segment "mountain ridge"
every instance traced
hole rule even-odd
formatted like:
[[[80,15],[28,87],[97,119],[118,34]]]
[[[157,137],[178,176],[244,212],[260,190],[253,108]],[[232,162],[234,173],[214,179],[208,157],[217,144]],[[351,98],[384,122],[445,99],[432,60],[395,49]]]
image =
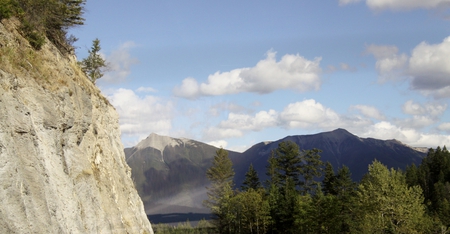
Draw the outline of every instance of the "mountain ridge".
[[[145,139],[134,147],[125,149],[126,158],[134,174],[139,172],[139,176],[134,176],[137,188],[146,206],[151,207],[164,207],[164,204],[170,208],[166,209],[177,213],[176,206],[185,207],[202,208],[201,201],[206,198],[206,190],[202,195],[199,191],[208,186],[209,182],[206,178],[205,173],[210,166],[215,153],[218,148],[201,142],[184,138],[174,138],[167,136],[162,136],[152,133]],[[302,151],[315,148],[322,150],[321,156],[322,162],[330,161],[336,170],[344,165],[350,168],[353,180],[359,180],[367,171],[367,166],[376,159],[390,167],[403,169],[408,165],[413,163],[418,164],[426,154],[400,142],[394,139],[388,140],[381,140],[373,138],[361,138],[343,129],[336,129],[332,131],[306,135],[295,135],[287,136],[278,140],[261,142],[252,146],[242,153],[227,150],[233,163],[236,174],[235,183],[237,187],[242,183],[249,166],[252,163],[262,182],[267,178],[265,172],[267,161],[272,151],[277,148],[280,142],[289,140],[297,143]],[[162,191],[168,191],[148,196],[149,187],[141,187],[150,181],[156,182],[154,178],[158,178]],[[147,214],[155,214],[156,210],[147,209]],[[164,163],[160,160],[161,154],[164,154]],[[180,189],[168,189],[169,186],[177,187]],[[184,179],[176,179],[172,177],[181,177]],[[154,190],[159,186],[153,186]]]

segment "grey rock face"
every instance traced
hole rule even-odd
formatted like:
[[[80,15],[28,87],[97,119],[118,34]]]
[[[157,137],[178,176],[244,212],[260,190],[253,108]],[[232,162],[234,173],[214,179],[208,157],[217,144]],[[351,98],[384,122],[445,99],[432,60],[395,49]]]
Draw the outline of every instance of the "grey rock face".
[[[0,64],[0,233],[154,233],[144,211],[144,207],[131,178],[131,170],[125,160],[116,111],[100,93],[97,88],[83,77],[76,65],[74,59],[67,59],[60,55],[55,57],[55,48],[48,43],[38,52],[44,66],[52,71],[46,81],[26,72],[15,73],[2,57]],[[0,36],[15,38],[20,37],[13,31],[9,31],[0,23]],[[11,49],[21,46],[17,41],[8,42]]]

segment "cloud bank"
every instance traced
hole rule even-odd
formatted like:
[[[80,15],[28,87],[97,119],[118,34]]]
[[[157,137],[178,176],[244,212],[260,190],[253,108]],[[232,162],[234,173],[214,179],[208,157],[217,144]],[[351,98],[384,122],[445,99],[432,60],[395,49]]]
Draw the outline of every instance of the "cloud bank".
[[[441,117],[447,108],[447,104],[429,103],[422,104],[411,101],[407,101],[403,106],[403,111],[407,114],[412,115],[412,118],[400,119],[393,119],[389,121],[385,115],[379,110],[373,106],[361,105],[353,105],[349,109],[358,113],[354,114],[339,114],[330,108],[312,99],[308,99],[302,101],[288,104],[282,111],[271,110],[258,112],[253,114],[233,113],[229,113],[228,118],[215,126],[207,128],[203,133],[203,138],[211,141],[215,141],[233,138],[239,138],[250,132],[258,132],[270,128],[283,128],[287,130],[298,129],[316,131],[329,131],[338,128],[344,128],[361,137],[372,137],[382,139],[396,139],[410,145],[417,146],[434,147],[446,145],[450,145],[450,136],[438,133],[426,133],[419,131],[420,128],[429,127],[438,122]],[[443,131],[450,131],[450,123],[443,123],[436,128],[436,130]]]

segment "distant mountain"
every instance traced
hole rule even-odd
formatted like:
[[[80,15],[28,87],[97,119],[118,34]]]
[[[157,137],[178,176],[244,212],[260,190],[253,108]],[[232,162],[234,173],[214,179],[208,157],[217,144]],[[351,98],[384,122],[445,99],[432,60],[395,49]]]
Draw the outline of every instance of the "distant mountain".
[[[206,176],[206,170],[210,167],[217,148],[197,141],[182,138],[180,139],[162,136],[153,133],[132,148],[125,148],[126,161],[132,169],[132,176],[138,191],[144,203],[147,213],[162,213],[183,212],[187,210],[195,208],[196,212],[207,211],[202,205],[202,200],[206,199],[206,192],[205,187],[208,183]],[[230,155],[238,154],[230,151]]]
[[[146,208],[147,214],[174,213],[182,213],[190,210],[197,213],[208,212],[202,205],[202,200],[206,199],[206,187],[209,183],[205,176],[206,170],[210,167],[217,148],[201,142],[182,138],[180,139],[152,134],[134,147],[125,149],[126,159],[132,170],[132,176]],[[233,163],[236,174],[235,180],[238,187],[241,183],[250,164],[256,169],[262,181],[266,179],[265,175],[267,162],[273,150],[277,148],[279,143],[283,141],[292,141],[298,144],[301,150],[317,148],[322,150],[321,156],[322,162],[330,161],[335,169],[346,165],[351,169],[353,180],[359,180],[367,172],[367,168],[375,159],[390,167],[403,169],[410,164],[419,164],[426,153],[412,148],[395,140],[381,140],[370,138],[360,138],[343,129],[338,129],[333,131],[309,135],[289,136],[273,142],[263,142],[253,146],[243,153],[229,151],[229,155]]]
[[[254,167],[259,173],[260,178],[263,180],[266,178],[265,173],[267,161],[271,154],[271,151],[277,148],[279,143],[285,141],[292,141],[299,145],[300,150],[306,150],[316,148],[322,150],[321,156],[321,160],[325,162],[329,161],[333,166],[335,170],[345,165],[351,170],[353,180],[359,181],[367,171],[368,165],[372,163],[375,159],[390,167],[403,169],[408,165],[415,164],[417,165],[421,163],[422,158],[426,156],[426,152],[422,149],[414,149],[396,140],[382,140],[371,138],[361,138],[352,134],[344,129],[337,129],[333,131],[309,135],[289,136],[273,142],[267,142],[256,144],[243,153],[242,157],[243,161],[236,168],[236,181],[242,181],[250,163],[252,163]]]

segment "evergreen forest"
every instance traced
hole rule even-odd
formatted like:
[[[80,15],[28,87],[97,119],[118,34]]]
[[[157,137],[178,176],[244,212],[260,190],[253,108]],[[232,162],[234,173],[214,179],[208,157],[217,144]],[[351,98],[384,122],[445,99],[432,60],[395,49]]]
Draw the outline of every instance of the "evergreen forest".
[[[222,149],[217,150],[213,163],[206,175],[211,182],[208,192],[208,200],[203,202],[211,211],[215,218],[206,232],[204,226],[196,231],[190,227],[191,233],[237,233],[409,233],[448,233],[450,224],[450,154],[446,147],[431,149],[420,165],[409,165],[405,171],[387,167],[378,161],[374,161],[368,168],[367,173],[360,182],[352,181],[350,168],[344,166],[336,169],[328,162],[321,162],[319,149],[301,150],[295,143],[287,141],[279,144],[270,157],[266,172],[269,177],[268,181],[260,181],[257,173],[251,164],[240,189],[235,189],[233,166],[226,150]]]

